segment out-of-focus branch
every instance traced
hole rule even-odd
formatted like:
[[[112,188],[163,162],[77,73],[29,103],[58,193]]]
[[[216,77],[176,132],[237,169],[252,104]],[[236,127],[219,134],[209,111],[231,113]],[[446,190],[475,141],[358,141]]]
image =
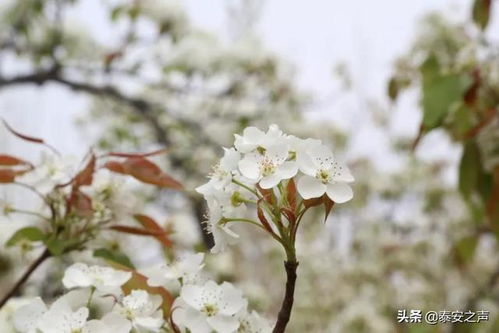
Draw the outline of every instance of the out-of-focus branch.
[[[158,143],[168,146],[170,141],[166,132],[160,125],[157,119],[153,114],[155,107],[144,99],[128,97],[112,86],[99,86],[81,82],[73,81],[63,77],[60,73],[59,67],[55,67],[45,71],[40,71],[32,74],[22,75],[6,79],[0,77],[0,89],[9,86],[23,84],[36,84],[41,85],[50,82],[56,82],[68,87],[76,91],[82,91],[97,96],[111,98],[119,102],[127,104],[143,117],[153,129]]]
[[[43,253],[30,265],[26,271],[9,291],[0,301],[0,309],[7,303],[10,298],[14,296],[29,278],[38,267],[47,259],[48,259],[51,255],[48,249],[45,249]]]
[[[492,274],[486,284],[481,287],[475,294],[475,295],[468,300],[463,310],[469,310],[473,311],[476,306],[476,304],[479,300],[482,297],[490,294],[492,289],[493,289],[499,280],[499,265]],[[453,324],[450,332],[455,333],[460,332],[460,327],[466,324],[459,323],[457,322]]]
[[[94,96],[111,98],[116,101],[130,106],[136,113],[140,115],[149,126],[153,129],[156,140],[160,145],[169,146],[172,144],[167,131],[160,123],[158,116],[158,111],[166,111],[163,106],[153,104],[145,99],[127,96],[115,87],[107,85],[103,86],[96,85],[89,83],[76,81],[68,79],[63,76],[59,67],[56,66],[50,69],[33,73],[7,78],[0,77],[0,89],[12,86],[26,84],[33,84],[42,85],[49,82],[58,83],[73,90],[87,93]],[[211,234],[206,231],[203,224],[204,216],[204,205],[198,199],[191,200],[195,213],[198,218],[199,226],[204,243],[207,248],[213,247],[213,239]],[[201,133],[199,126],[183,119],[176,119],[179,123],[193,129],[197,133]],[[173,166],[182,169],[184,162],[175,158],[172,162]]]

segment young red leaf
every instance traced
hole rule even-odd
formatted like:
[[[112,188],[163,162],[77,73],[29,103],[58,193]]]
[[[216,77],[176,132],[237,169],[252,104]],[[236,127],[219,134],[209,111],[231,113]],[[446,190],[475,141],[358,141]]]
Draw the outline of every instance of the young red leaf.
[[[335,203],[326,195],[323,196],[323,201],[325,209],[324,223],[325,221],[326,223],[327,218],[329,215]]]
[[[128,158],[123,164],[126,173],[143,182],[146,183],[162,187],[176,189],[182,189],[183,187],[180,183],[173,178],[162,171],[157,165],[150,161],[144,158],[140,157],[134,157],[132,158]]]
[[[104,156],[121,157],[129,158],[138,157],[143,157],[143,158],[157,155],[161,154],[167,151],[167,149],[163,148],[152,152],[146,153],[130,153],[112,152],[107,154]]]
[[[154,236],[163,246],[168,247],[172,247],[173,244],[171,240],[169,239],[167,231],[164,230],[155,220],[148,216],[139,214],[137,214],[133,217],[140,223],[141,223],[144,228],[149,231],[155,232],[158,233]]]
[[[55,153],[58,154],[57,150],[56,150],[42,139],[26,135],[14,130],[3,118],[2,121],[4,125],[10,133],[23,140],[34,143],[39,144],[41,144],[45,146],[51,150]]]
[[[295,212],[287,208],[281,208],[281,213],[286,216],[286,217],[290,223],[295,223],[296,217]]]
[[[110,229],[120,232],[125,233],[143,236],[157,236],[157,232],[128,226],[120,225],[114,225],[116,226],[111,226]]]
[[[262,195],[265,201],[272,205],[274,204],[274,194],[272,189],[265,189],[261,188],[257,183],[257,186],[256,186],[258,190]]]
[[[257,205],[257,211],[258,217],[260,221],[266,230],[270,232],[273,232],[272,228],[270,224],[265,216],[263,209],[261,207],[261,200],[260,200]]]
[[[13,166],[26,165],[30,165],[31,167],[31,163],[28,162],[15,157],[10,155],[0,154],[0,165],[3,166]]]
[[[297,191],[296,189],[296,185],[293,179],[291,179],[288,181],[287,188],[287,199],[289,206],[290,209],[294,212],[296,209],[296,195]]]
[[[84,169],[79,172],[75,177],[73,181],[73,186],[76,188],[81,187],[79,186],[91,185],[93,181],[93,175],[95,171],[96,159],[95,155],[92,153],[90,158],[87,164]]]
[[[15,180],[16,176],[20,175],[28,171],[28,170],[21,171],[17,171],[10,169],[0,169],[0,183],[13,183]]]
[[[46,143],[42,139],[29,136],[21,133],[15,130],[3,119],[2,118],[3,123],[5,126],[9,131],[10,132],[17,137],[26,141],[32,142],[35,143],[42,144]]]
[[[320,198],[315,198],[303,200],[304,205],[306,208],[318,206],[318,205],[322,204],[322,197],[318,197]]]
[[[82,192],[76,189],[72,191],[69,198],[67,203],[68,207],[68,211],[73,211],[78,215],[84,217],[88,217],[92,216],[93,212],[92,205],[92,199]]]
[[[162,287],[150,287],[147,283],[147,278],[141,274],[136,271],[125,266],[114,262],[110,262],[110,265],[117,269],[124,270],[132,273],[131,279],[126,282],[122,287],[123,292],[127,295],[131,293],[132,290],[138,290],[136,289],[144,290],[151,294],[160,295],[163,299],[162,308],[163,312],[163,316],[166,320],[169,318],[171,309],[174,299],[170,292],[166,289]]]
[[[104,167],[113,172],[123,174],[127,174],[127,172],[125,170],[125,168],[122,163],[115,161],[109,161],[105,163]]]

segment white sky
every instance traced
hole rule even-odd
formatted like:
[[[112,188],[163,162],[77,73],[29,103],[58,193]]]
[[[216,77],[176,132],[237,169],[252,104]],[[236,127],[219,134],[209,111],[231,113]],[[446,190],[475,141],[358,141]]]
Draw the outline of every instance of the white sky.
[[[415,1],[393,0],[341,0],[266,0],[257,30],[265,45],[291,62],[296,68],[299,85],[304,89],[311,92],[321,101],[336,91],[332,73],[333,66],[340,62],[346,63],[351,71],[356,89],[357,98],[344,101],[340,98],[332,103],[319,104],[311,110],[314,117],[325,117],[354,128],[361,133],[357,139],[364,150],[370,151],[374,154],[384,154],[380,146],[384,137],[380,134],[362,130],[368,125],[358,121],[365,115],[366,106],[362,103],[367,99],[374,99],[386,105],[385,88],[393,60],[408,49],[415,35],[418,20],[430,11],[440,9],[462,18],[469,14],[470,0],[421,0]],[[62,88],[51,85],[41,88],[25,88],[0,92],[0,114],[25,132],[44,137],[63,152],[84,153],[88,144],[74,125],[74,116],[85,109],[85,99]],[[222,36],[227,37],[226,5],[234,1],[228,0],[184,0],[193,24],[212,30]],[[103,41],[112,36],[112,32],[106,24],[106,17],[99,9],[99,0],[83,0],[75,16],[77,20],[90,27]],[[400,120],[399,131],[414,134],[418,125],[419,114],[415,111],[417,99],[414,95],[405,99],[398,107],[397,116]],[[440,144],[431,147],[436,155],[449,150],[449,146],[440,140]],[[0,149],[5,138],[0,130]],[[490,30],[499,31],[499,21]]]

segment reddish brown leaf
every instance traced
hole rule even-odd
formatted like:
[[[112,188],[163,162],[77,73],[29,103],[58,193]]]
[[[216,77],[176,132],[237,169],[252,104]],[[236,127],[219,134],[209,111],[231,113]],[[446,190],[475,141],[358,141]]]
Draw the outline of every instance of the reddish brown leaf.
[[[144,158],[138,157],[128,158],[123,164],[126,173],[143,182],[146,183],[162,187],[176,189],[182,189],[183,187],[180,183],[173,178],[162,171],[157,165],[150,161]]]
[[[270,224],[265,216],[264,212],[260,205],[261,201],[259,201],[259,203],[257,205],[257,211],[258,217],[260,221],[266,230],[270,232],[273,232],[272,228]]]
[[[131,234],[143,236],[156,236],[159,234],[155,231],[147,230],[134,227],[127,226],[121,225],[114,225],[116,226],[111,226],[110,229],[121,232]]]
[[[472,107],[474,106],[477,99],[478,93],[479,88],[481,83],[480,73],[478,69],[472,73],[473,79],[473,83],[464,94],[463,99],[467,106]]]
[[[479,123],[464,134],[465,139],[469,139],[474,137],[479,133],[481,129],[490,123],[494,118],[498,110],[493,108],[486,111],[482,119]]]
[[[411,151],[413,151],[414,152],[419,144],[419,143],[423,137],[425,133],[425,128],[423,124],[421,124],[419,130],[419,131],[411,146]]]
[[[40,144],[44,144],[44,140],[26,135],[19,132],[15,130],[3,119],[2,120],[5,126],[11,133],[19,138],[24,140],[27,141]]]
[[[16,176],[16,172],[10,169],[0,169],[0,183],[10,183],[14,182]]]
[[[95,171],[96,159],[95,155],[92,153],[90,158],[87,164],[84,169],[79,172],[75,177],[73,181],[73,186],[77,188],[81,186],[90,185],[92,184],[93,180],[93,176]]]
[[[157,165],[143,157],[129,157],[124,162],[108,161],[104,166],[104,167],[114,172],[131,176],[142,182],[162,187],[176,189],[183,189],[183,186],[176,180],[162,171]]]
[[[11,166],[26,165],[30,165],[32,164],[28,162],[15,157],[10,155],[0,154],[0,165],[5,166]]]
[[[172,247],[173,243],[168,236],[168,232],[161,227],[155,220],[148,216],[139,214],[134,215],[134,217],[146,230],[151,231],[157,233],[154,237],[165,247]]]
[[[321,204],[322,204],[322,197],[317,198],[307,199],[303,201],[305,207],[308,208],[318,206]]]
[[[274,204],[274,194],[272,189],[264,189],[259,186],[259,184],[256,185],[256,186],[259,192],[262,194],[265,201],[272,205]]]
[[[32,170],[31,166],[30,168],[23,170],[4,169],[0,169],[0,183],[11,183],[15,181],[15,177],[22,175]]]
[[[326,223],[327,218],[329,215],[335,203],[326,195],[323,196],[323,201],[325,209],[324,223],[325,221]]]
[[[113,152],[106,154],[106,156],[119,157],[131,158],[136,157],[148,157],[158,155],[166,152],[168,150],[164,148],[151,152],[147,153],[129,153]]]
[[[124,167],[122,163],[114,161],[109,161],[105,163],[104,168],[106,168],[113,172],[123,174],[127,174]]]
[[[287,200],[289,204],[289,208],[294,212],[296,209],[296,194],[297,192],[295,183],[293,179],[291,179],[288,181],[287,188]]]
[[[78,216],[88,217],[92,216],[93,212],[92,206],[92,202],[91,198],[79,190],[76,189],[72,191],[70,196],[68,200],[68,211],[75,212]]]
[[[150,287],[147,283],[147,278],[136,271],[125,266],[113,262],[108,263],[115,268],[125,271],[128,271],[132,273],[131,279],[126,282],[122,287],[123,292],[127,295],[131,293],[132,290],[144,290],[151,294],[159,295],[163,298],[163,302],[161,307],[163,311],[163,316],[166,320],[169,318],[171,309],[174,299],[171,293],[166,289],[162,287]]]
[[[59,154],[55,148],[46,143],[42,139],[34,137],[29,136],[21,133],[15,130],[3,119],[2,120],[2,121],[4,125],[10,133],[23,140],[34,143],[39,144],[41,144],[53,151],[54,153]]]

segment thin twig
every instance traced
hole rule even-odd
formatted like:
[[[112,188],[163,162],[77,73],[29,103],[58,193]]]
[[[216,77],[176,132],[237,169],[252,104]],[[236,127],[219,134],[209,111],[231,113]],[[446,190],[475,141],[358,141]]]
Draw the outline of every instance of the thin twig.
[[[10,298],[17,294],[19,290],[29,278],[36,269],[47,259],[51,256],[51,255],[48,249],[45,249],[43,253],[30,265],[26,271],[11,289],[0,301],[0,309],[5,305]]]

